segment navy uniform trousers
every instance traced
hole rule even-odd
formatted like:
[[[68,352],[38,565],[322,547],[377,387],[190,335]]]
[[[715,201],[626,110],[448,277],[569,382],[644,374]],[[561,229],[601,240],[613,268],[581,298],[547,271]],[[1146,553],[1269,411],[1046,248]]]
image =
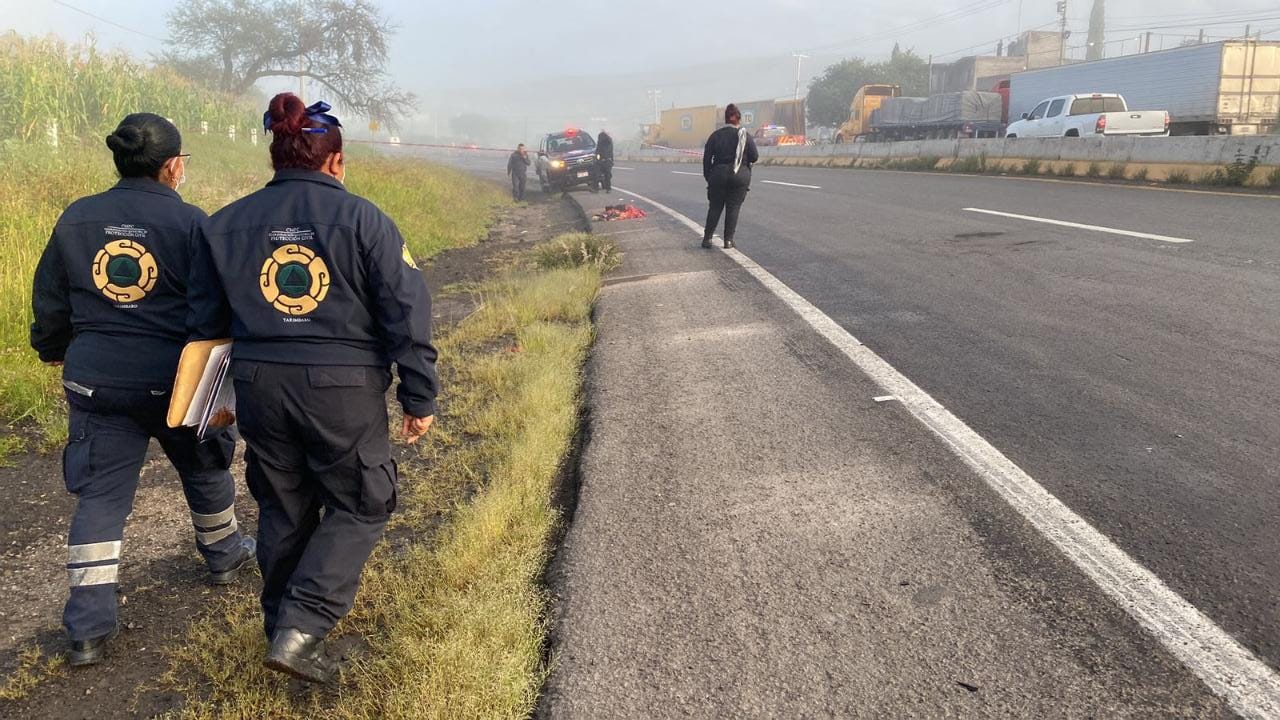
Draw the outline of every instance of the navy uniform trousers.
[[[323,638],[352,607],[363,567],[384,530],[396,502],[397,469],[391,454],[385,394],[392,380],[389,369],[357,366],[308,366],[238,360],[233,363],[239,428],[246,443],[246,481],[260,508],[257,552],[264,583],[261,599],[266,637],[271,638],[277,628],[290,628]]]
[[[156,438],[180,476],[196,533],[197,547],[212,572],[223,572],[239,561],[241,540],[234,512],[234,482],[229,470],[236,442],[228,431],[201,443],[192,428],[167,428],[168,393],[103,387],[91,389],[78,386],[67,391],[69,406],[69,436],[62,460],[67,490],[77,497],[77,506],[71,523],[68,546],[69,598],[64,610],[64,624],[71,641],[89,640],[112,632],[117,622],[116,594],[124,526],[131,509],[151,437]]]

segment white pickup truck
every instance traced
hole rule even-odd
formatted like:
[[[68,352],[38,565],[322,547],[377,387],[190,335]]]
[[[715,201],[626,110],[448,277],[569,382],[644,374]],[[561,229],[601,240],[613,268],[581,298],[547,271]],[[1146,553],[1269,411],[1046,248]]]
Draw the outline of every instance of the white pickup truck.
[[[1123,97],[1116,94],[1081,94],[1049,98],[1040,103],[1030,113],[1024,113],[1021,120],[1011,123],[1006,130],[1006,137],[1075,137],[1098,136],[1165,136],[1169,135],[1170,117],[1167,111],[1130,111]]]

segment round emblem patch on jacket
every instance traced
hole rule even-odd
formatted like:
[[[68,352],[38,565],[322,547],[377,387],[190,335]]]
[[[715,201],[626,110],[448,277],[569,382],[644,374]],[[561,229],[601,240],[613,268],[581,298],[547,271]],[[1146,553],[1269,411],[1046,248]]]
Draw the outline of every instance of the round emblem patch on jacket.
[[[264,298],[279,311],[291,316],[301,316],[311,313],[325,300],[330,284],[330,272],[324,261],[311,250],[298,244],[287,244],[276,249],[263,265],[260,277],[260,285]]]
[[[155,287],[159,276],[158,267],[154,257],[144,246],[134,240],[118,239],[107,243],[95,256],[92,272],[95,286],[109,299],[117,303],[132,303],[142,300]]]

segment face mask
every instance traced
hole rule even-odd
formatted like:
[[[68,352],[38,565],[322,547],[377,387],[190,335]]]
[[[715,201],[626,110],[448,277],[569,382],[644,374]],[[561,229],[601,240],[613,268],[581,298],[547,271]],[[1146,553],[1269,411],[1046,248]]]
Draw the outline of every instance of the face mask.
[[[185,163],[181,163],[183,166],[182,175],[174,181],[173,189],[176,191],[186,182]],[[176,161],[170,171],[172,178],[173,169],[178,165],[180,161]]]

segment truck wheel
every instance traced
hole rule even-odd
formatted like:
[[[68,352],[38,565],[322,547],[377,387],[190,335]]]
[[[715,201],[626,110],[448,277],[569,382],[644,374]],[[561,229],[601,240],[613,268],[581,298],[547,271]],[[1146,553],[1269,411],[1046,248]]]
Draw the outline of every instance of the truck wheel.
[[[1078,131],[1073,129],[1073,130],[1068,130],[1064,137],[1078,137],[1080,136]]]
[[[596,194],[594,193],[599,193],[601,187],[600,182],[596,181],[592,181],[589,185],[589,189],[591,193]]]
[[[1005,136],[1008,139],[1015,139],[1018,137],[1016,133],[1012,134],[1009,134]]]

